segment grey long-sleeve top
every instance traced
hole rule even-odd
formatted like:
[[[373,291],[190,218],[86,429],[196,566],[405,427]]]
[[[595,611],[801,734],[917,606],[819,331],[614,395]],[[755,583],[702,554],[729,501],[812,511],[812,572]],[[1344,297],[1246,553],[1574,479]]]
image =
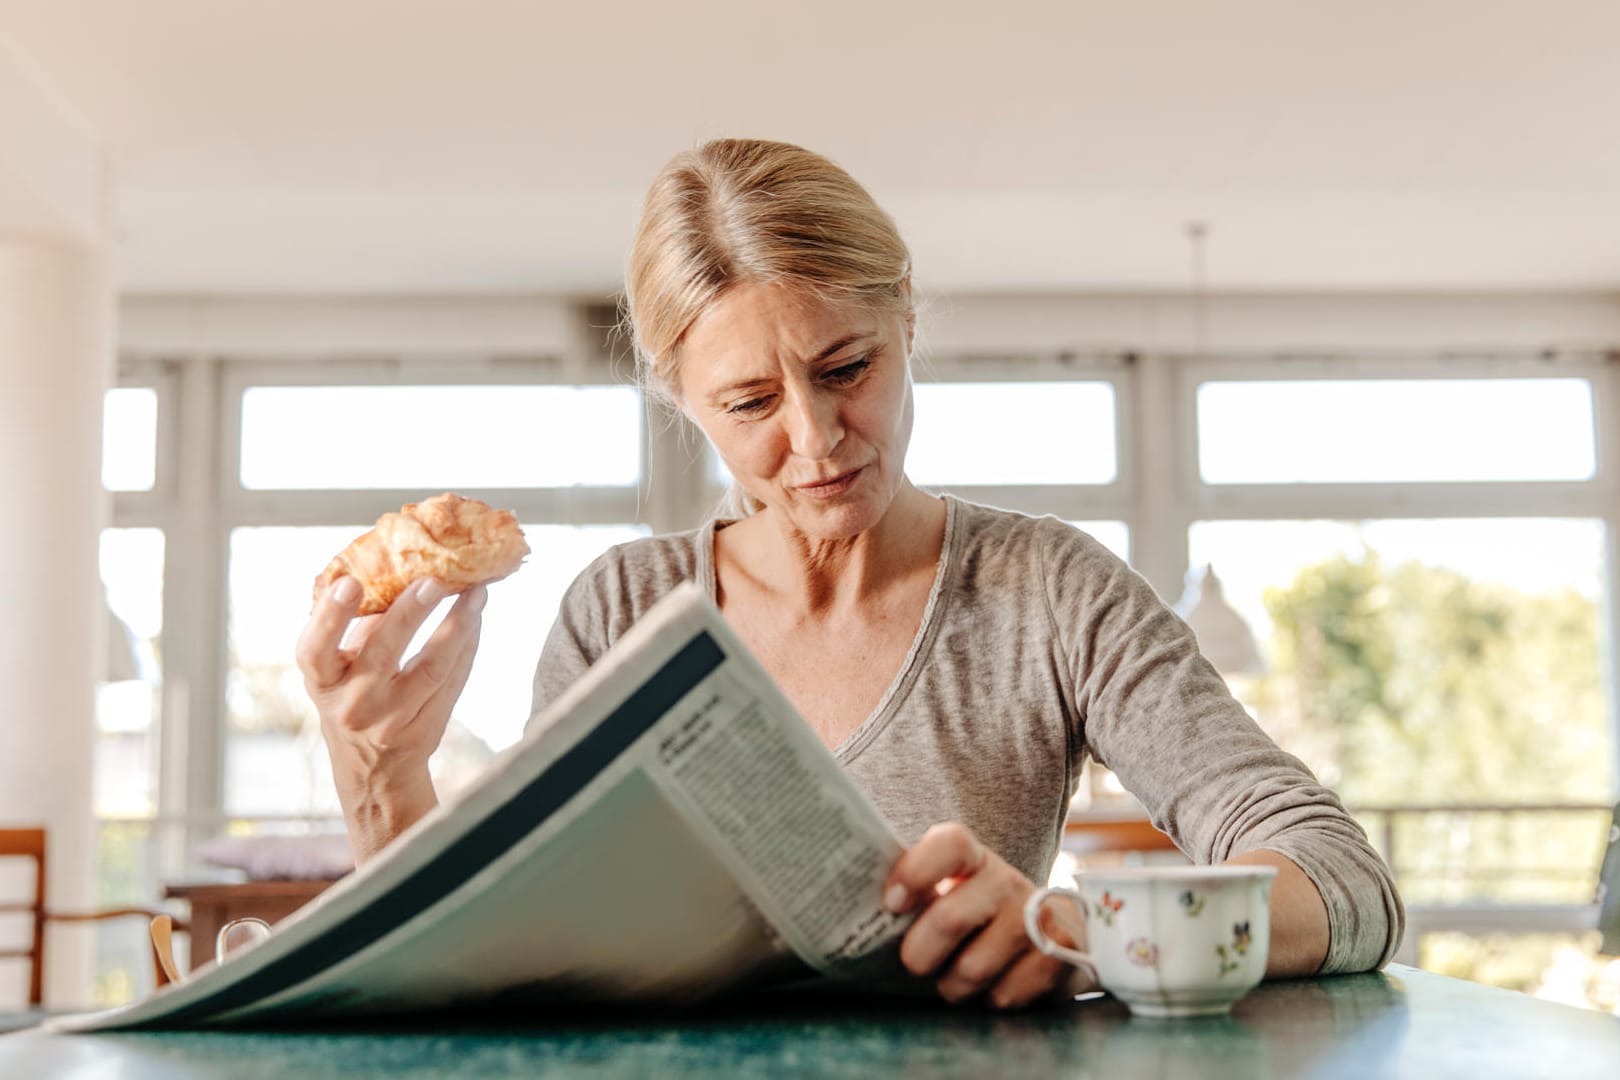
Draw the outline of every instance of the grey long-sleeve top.
[[[875,711],[833,752],[908,845],[937,821],[960,821],[1027,877],[1043,884],[1058,850],[1067,807],[1087,754],[1109,766],[1183,851],[1199,863],[1213,863],[1263,847],[1297,862],[1322,895],[1330,922],[1330,945],[1322,972],[1364,971],[1388,962],[1400,942],[1405,915],[1388,870],[1334,793],[1262,732],[1199,653],[1192,633],[1140,577],[1094,539],[1054,518],[1036,518],[947,498],[947,527],[940,564],[917,636],[898,674]],[[534,716],[555,699],[667,591],[690,579],[715,598],[714,521],[698,530],[639,540],[610,549],[581,573],[566,594],[535,673]]]

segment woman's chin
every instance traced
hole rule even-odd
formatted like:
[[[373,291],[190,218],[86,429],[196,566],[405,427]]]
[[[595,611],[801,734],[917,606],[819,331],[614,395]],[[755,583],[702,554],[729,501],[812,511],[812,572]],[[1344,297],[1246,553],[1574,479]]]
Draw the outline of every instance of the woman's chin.
[[[877,525],[887,510],[887,503],[879,504],[878,500],[868,496],[843,500],[827,501],[792,500],[784,507],[785,515],[799,532],[814,539],[831,541],[847,539],[867,531]]]

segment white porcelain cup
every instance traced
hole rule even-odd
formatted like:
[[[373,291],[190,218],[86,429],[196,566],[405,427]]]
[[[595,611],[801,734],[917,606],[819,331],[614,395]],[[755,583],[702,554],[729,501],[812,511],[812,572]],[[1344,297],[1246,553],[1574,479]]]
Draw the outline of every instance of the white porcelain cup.
[[[1277,869],[1263,866],[1189,866],[1185,867],[1129,867],[1089,870],[1076,877],[1076,889],[1042,888],[1031,896],[1024,907],[1025,924],[1033,944],[1047,955],[1091,969],[1101,986],[1143,1017],[1177,1017],[1225,1014],[1236,1000],[1260,982],[1266,969],[1270,931],[1270,891]],[[1040,927],[1041,909],[1056,895],[1075,900],[1084,918],[1088,946],[1084,952],[1053,942]]]

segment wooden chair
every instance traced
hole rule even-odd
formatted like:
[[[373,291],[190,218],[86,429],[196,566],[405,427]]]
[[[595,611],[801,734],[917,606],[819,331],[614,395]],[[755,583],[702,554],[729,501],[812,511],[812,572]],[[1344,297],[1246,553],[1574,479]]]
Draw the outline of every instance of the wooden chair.
[[[85,913],[69,913],[52,911],[47,904],[46,830],[39,827],[0,828],[0,858],[29,858],[35,863],[35,882],[32,900],[22,903],[0,903],[0,914],[23,913],[33,917],[30,948],[0,950],[0,959],[28,959],[31,965],[28,1000],[30,1007],[37,1008],[43,1004],[46,928],[48,923],[59,922],[68,923],[97,921],[121,917],[140,916],[150,920],[158,918],[170,919],[165,913],[138,907],[121,908]],[[165,981],[164,965],[154,942],[154,958],[158,986]],[[164,929],[184,931],[185,925],[169,920]]]

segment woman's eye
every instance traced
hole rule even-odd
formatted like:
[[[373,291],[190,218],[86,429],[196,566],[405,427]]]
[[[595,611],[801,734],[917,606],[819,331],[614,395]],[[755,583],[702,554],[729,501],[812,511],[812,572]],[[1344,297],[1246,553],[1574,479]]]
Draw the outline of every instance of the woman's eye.
[[[847,385],[855,381],[870,365],[869,359],[863,358],[830,371],[823,377],[828,381],[838,385]]]
[[[769,397],[762,397],[737,403],[729,407],[727,411],[732,414],[745,415],[754,414],[763,410],[769,402]]]

